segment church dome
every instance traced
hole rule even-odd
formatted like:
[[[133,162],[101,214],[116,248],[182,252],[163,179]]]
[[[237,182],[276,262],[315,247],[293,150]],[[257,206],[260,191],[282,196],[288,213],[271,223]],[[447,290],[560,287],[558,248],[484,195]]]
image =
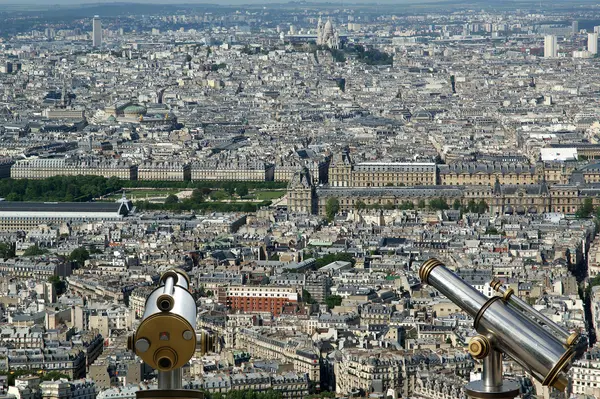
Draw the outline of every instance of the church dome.
[[[324,31],[326,35],[328,35],[333,36],[334,32],[333,30],[333,26],[331,22],[331,20],[327,20],[327,21],[325,24]]]
[[[126,107],[123,111],[125,115],[130,116],[138,116],[146,114],[147,109],[143,106],[137,105],[131,105]]]

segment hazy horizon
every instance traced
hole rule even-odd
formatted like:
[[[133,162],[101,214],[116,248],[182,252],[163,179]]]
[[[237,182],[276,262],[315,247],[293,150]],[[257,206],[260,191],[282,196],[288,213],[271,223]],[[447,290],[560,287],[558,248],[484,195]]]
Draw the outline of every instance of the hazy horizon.
[[[164,4],[207,4],[230,5],[245,5],[276,4],[299,3],[303,2],[310,3],[335,4],[405,4],[421,4],[425,2],[432,3],[453,3],[457,4],[486,2],[487,3],[504,3],[508,0],[495,0],[491,1],[473,0],[460,1],[452,0],[379,0],[375,1],[363,0],[177,0],[173,1],[165,0],[111,0],[107,1],[95,0],[22,0],[18,1],[14,0],[0,0],[0,4],[7,5],[41,5],[45,6],[60,5],[99,5],[115,3],[123,3]],[[535,0],[523,0],[521,1],[513,1],[510,3],[529,3]],[[588,0],[569,2],[570,3],[586,3],[590,0]],[[556,0],[550,2],[561,2]]]

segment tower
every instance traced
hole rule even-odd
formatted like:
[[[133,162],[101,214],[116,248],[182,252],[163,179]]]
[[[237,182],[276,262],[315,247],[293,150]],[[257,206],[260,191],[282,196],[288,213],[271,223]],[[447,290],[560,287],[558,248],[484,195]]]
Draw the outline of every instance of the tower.
[[[100,47],[102,44],[102,27],[100,18],[97,14],[93,19],[93,47]]]
[[[317,209],[316,202],[316,190],[310,173],[307,167],[303,167],[300,171],[296,172],[292,177],[288,186],[287,195],[288,193],[288,209],[293,212],[312,214],[316,214]]]
[[[544,41],[544,57],[547,58],[553,58],[557,56],[557,39],[555,35],[546,35]]]
[[[597,54],[598,50],[598,33],[588,33],[588,37],[587,48],[588,52],[592,53],[593,54]]]
[[[323,45],[323,34],[324,26],[321,17],[319,17],[317,27],[317,45]]]

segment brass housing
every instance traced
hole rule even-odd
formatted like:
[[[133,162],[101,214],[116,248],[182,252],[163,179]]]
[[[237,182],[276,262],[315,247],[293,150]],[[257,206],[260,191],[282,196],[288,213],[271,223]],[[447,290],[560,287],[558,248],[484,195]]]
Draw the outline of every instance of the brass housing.
[[[568,347],[575,345],[578,341],[580,337],[580,334],[576,332],[574,332],[568,337],[566,343]]]
[[[428,283],[428,279],[429,275],[434,268],[444,264],[436,258],[432,258],[423,263],[419,271],[419,276],[422,282],[424,283]]]
[[[194,328],[188,323],[186,319],[176,314],[163,312],[150,316],[139,325],[134,338],[130,341],[133,347],[135,347],[134,342],[142,338],[147,339],[150,343],[149,349],[145,352],[134,351],[142,360],[155,369],[162,371],[170,371],[184,366],[194,354],[196,346],[196,336]],[[192,331],[192,339],[188,340],[182,339],[184,331]],[[168,334],[168,340],[161,340],[160,334],[164,332]],[[170,367],[164,367],[167,361],[160,362],[163,358],[168,359],[171,364]]]
[[[173,277],[175,281],[176,286],[180,276],[182,276],[186,279],[188,287],[191,287],[191,281],[188,275],[182,270],[178,268],[174,268],[168,270],[161,275],[160,282],[164,282],[166,278],[171,277]]]
[[[486,336],[478,335],[471,338],[469,342],[468,349],[471,356],[477,359],[482,359],[488,356],[492,348],[490,340]]]

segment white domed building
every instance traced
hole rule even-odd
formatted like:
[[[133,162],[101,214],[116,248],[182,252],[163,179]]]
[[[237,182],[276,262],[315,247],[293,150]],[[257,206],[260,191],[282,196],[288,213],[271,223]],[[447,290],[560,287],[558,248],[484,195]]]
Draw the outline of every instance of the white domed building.
[[[327,21],[324,25],[321,18],[319,18],[317,26],[317,45],[327,46],[334,49],[339,49],[340,45],[339,37],[337,33],[334,28],[330,18],[329,17]]]

